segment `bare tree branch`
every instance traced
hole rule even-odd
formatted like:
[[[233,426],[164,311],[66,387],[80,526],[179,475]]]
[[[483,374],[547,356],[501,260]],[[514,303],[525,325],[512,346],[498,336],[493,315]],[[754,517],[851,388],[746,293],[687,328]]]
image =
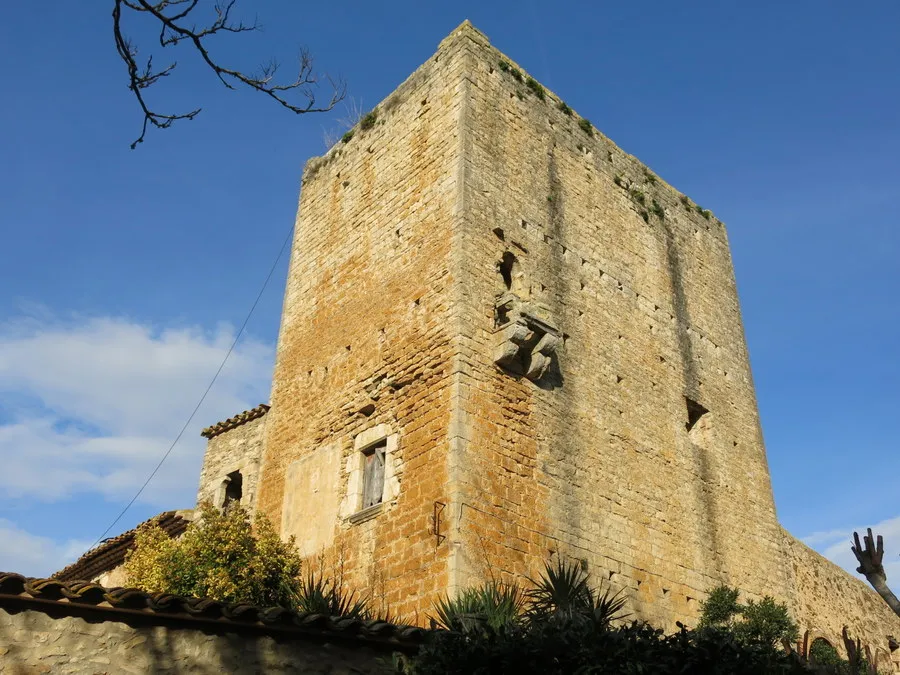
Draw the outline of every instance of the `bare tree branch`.
[[[345,96],[346,87],[342,81],[328,78],[332,91],[327,105],[317,105],[313,89],[319,82],[313,70],[313,60],[306,48],[300,51],[296,79],[280,85],[274,80],[280,65],[274,61],[263,64],[255,74],[247,74],[239,70],[225,67],[213,58],[205,43],[206,38],[221,33],[240,33],[259,30],[257,21],[250,25],[233,21],[230,14],[237,0],[217,0],[214,5],[215,18],[203,28],[188,23],[192,12],[198,7],[201,0],[114,0],[113,15],[113,30],[117,52],[127,67],[129,78],[129,88],[134,94],[144,115],[141,134],[131,145],[132,150],[144,140],[149,125],[162,129],[170,127],[175,121],[194,118],[202,109],[197,108],[188,112],[171,114],[157,112],[148,105],[145,95],[147,89],[172,73],[177,65],[175,61],[161,69],[154,69],[152,55],[143,67],[138,64],[138,49],[123,33],[123,9],[149,17],[160,24],[159,45],[163,48],[176,46],[183,43],[193,46],[195,52],[227,89],[236,89],[235,84],[242,84],[265,94],[285,108],[297,114],[328,111]],[[296,89],[302,100],[297,104],[290,101],[286,95]]]
[[[860,564],[856,571],[866,576],[867,580],[897,615],[900,616],[900,602],[887,585],[887,578],[883,565],[884,549],[882,536],[878,535],[876,541],[871,528],[867,528],[867,533],[864,537],[864,546],[862,546],[857,532],[853,533],[854,542],[851,549]]]

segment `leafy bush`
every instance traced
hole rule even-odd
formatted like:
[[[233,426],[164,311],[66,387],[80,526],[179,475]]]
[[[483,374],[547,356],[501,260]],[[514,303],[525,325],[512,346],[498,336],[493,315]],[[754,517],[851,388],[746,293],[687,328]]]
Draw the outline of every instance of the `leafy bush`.
[[[666,636],[663,632],[638,622],[626,626],[599,628],[592,622],[559,619],[511,625],[502,631],[481,633],[477,635],[443,631],[436,632],[411,663],[403,664],[401,672],[418,675],[457,675],[505,673],[520,675],[551,675],[569,673],[635,674],[642,673],[660,675],[695,673],[730,675],[751,675],[811,673],[798,659],[769,645],[746,645],[738,641],[727,631],[713,628],[695,631],[682,628],[681,632]]]
[[[738,603],[740,590],[723,585],[713,589],[701,606],[701,617],[699,625],[700,629],[712,627],[732,631],[736,639],[746,644],[776,645],[784,641],[793,642],[797,640],[799,633],[797,626],[791,619],[786,605],[777,603],[773,598],[766,596],[758,602],[751,600],[745,605]]]
[[[590,121],[583,118],[579,120],[578,124],[581,129],[590,136],[594,135],[593,127]]]
[[[207,597],[226,602],[244,602],[264,606],[296,607],[299,598],[301,562],[293,538],[284,543],[265,517],[258,515],[254,532],[247,514],[240,506],[232,506],[224,515],[208,504],[202,506],[200,519],[191,523],[179,540],[172,539],[155,524],[141,527],[135,535],[135,547],[126,556],[125,569],[129,584],[148,592],[164,592],[187,597]]]
[[[743,606],[738,603],[738,591],[724,587],[714,590],[704,604],[704,625],[693,631],[679,625],[680,632],[669,635],[638,621],[625,625],[612,625],[623,617],[624,598],[591,588],[587,574],[577,565],[561,563],[550,565],[523,595],[516,587],[488,584],[462,593],[455,601],[443,600],[437,607],[439,625],[450,630],[435,631],[415,658],[400,663],[400,672],[412,675],[438,675],[512,673],[519,675],[576,673],[595,674],[668,674],[703,673],[727,675],[749,675],[813,673],[796,654],[789,654],[776,647],[772,636],[795,635],[784,621],[787,612],[769,598]],[[743,635],[735,628],[745,626]]]

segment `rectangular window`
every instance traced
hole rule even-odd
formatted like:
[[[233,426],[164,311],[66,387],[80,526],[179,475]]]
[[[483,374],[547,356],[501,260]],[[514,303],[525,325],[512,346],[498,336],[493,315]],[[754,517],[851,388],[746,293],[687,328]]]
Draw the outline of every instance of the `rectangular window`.
[[[384,439],[364,449],[363,501],[361,505],[363,509],[374,506],[382,502],[384,487],[385,457],[388,440]]]

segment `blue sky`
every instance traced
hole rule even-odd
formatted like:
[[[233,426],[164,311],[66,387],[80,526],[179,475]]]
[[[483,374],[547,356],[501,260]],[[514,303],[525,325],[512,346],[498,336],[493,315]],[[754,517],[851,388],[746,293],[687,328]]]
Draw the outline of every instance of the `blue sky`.
[[[265,25],[259,34],[221,37],[212,46],[220,60],[248,69],[274,55],[288,68],[300,44],[309,46],[321,71],[345,77],[352,97],[365,109],[373,107],[434,51],[439,41],[465,18],[622,147],[723,220],[728,226],[779,516],[787,528],[842,564],[850,565],[846,540],[852,528],[878,524],[893,555],[900,551],[898,344],[900,340],[900,213],[895,205],[900,176],[899,4],[885,1],[855,6],[836,1],[672,2],[475,2],[307,3],[241,0],[237,8]],[[224,91],[186,49],[175,53],[179,69],[147,96],[163,110],[204,109],[197,119],[163,132],[150,131],[143,146],[129,150],[142,122],[111,39],[111,1],[87,2],[15,3],[5,9],[0,34],[3,103],[0,107],[0,441],[0,566],[29,574],[51,573],[100,536],[167,448],[197,401],[254,298],[294,219],[302,164],[325,150],[324,135],[340,128],[344,105],[327,115],[294,116],[254,93]],[[202,449],[201,427],[266,400],[287,260],[282,261],[229,365],[163,469],[112,535],[162,510],[192,506]],[[136,24],[129,32],[149,49],[153,35]],[[892,579],[900,579],[900,563],[891,563]]]

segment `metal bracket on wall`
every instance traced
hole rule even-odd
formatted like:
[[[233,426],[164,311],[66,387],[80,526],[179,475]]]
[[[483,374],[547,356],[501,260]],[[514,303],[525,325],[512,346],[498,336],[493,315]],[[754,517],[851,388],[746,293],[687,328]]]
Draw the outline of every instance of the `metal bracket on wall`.
[[[447,504],[441,502],[435,501],[433,507],[433,515],[432,532],[436,538],[436,547],[440,545],[446,538],[446,535],[441,534],[441,515]]]

